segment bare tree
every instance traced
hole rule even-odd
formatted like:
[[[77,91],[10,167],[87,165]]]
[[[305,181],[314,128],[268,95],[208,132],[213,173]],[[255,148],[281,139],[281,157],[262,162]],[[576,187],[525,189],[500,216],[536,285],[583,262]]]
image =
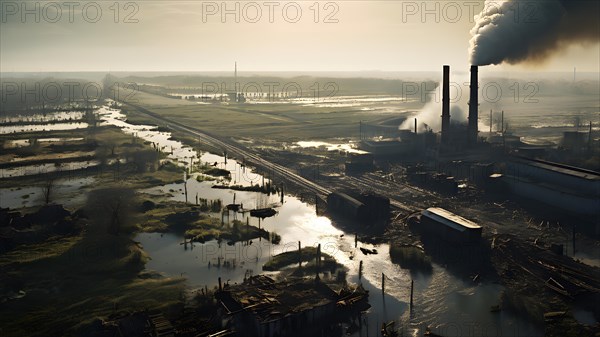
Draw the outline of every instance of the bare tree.
[[[56,184],[56,180],[54,176],[51,174],[45,174],[45,179],[42,186],[42,194],[45,205],[47,205],[50,203],[52,194]]]
[[[103,188],[91,191],[88,197],[86,211],[95,224],[91,230],[96,230],[110,234],[116,235],[120,233],[130,231],[135,222],[135,210],[134,206],[135,198],[135,191],[127,187],[111,187],[107,188]]]

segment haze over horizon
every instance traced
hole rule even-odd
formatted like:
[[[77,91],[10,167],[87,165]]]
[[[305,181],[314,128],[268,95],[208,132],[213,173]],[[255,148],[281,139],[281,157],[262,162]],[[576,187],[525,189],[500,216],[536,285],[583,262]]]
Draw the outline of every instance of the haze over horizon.
[[[412,71],[439,71],[441,64],[449,64],[455,69],[469,70],[469,45],[476,15],[484,8],[484,1],[455,4],[459,7],[449,7],[443,2],[434,2],[427,8],[414,1],[339,1],[328,7],[322,2],[318,11],[307,2],[298,2],[302,12],[296,22],[292,22],[295,7],[289,5],[287,17],[282,16],[282,8],[293,2],[280,2],[273,10],[273,23],[269,22],[269,8],[258,2],[262,16],[253,24],[257,8],[251,6],[244,10],[250,2],[239,2],[239,23],[235,14],[225,14],[224,23],[219,2],[166,2],[142,1],[127,9],[123,1],[118,12],[107,2],[99,2],[103,14],[94,23],[95,8],[88,7],[85,16],[80,6],[72,11],[60,3],[55,8],[42,1],[37,14],[23,14],[22,7],[12,8],[3,1],[0,40],[1,53],[0,68],[1,72],[113,71],[141,72],[156,71],[232,71],[234,61],[238,61],[241,70],[249,72],[296,71],[363,71],[367,72]],[[575,66],[578,72],[600,72],[600,50],[598,42],[585,41],[565,47],[541,61],[512,65],[486,66],[485,72],[572,72]],[[34,10],[35,2],[25,2]],[[232,2],[227,9],[233,9],[236,3]]]

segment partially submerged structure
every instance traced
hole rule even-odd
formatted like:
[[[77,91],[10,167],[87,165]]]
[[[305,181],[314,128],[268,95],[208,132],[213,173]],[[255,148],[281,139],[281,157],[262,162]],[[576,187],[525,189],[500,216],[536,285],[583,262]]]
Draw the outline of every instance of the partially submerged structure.
[[[432,207],[422,211],[420,220],[422,229],[427,232],[435,235],[447,241],[462,243],[472,243],[476,242],[481,238],[482,230],[481,226],[471,221],[442,208],[436,207]]]
[[[333,192],[327,196],[327,200],[328,210],[333,213],[357,220],[361,222],[366,222],[370,224],[375,223],[381,223],[387,221],[389,217],[390,207],[390,203],[389,198],[373,193],[362,193],[356,197],[356,198],[345,193],[339,192]]]
[[[257,275],[246,280],[243,284],[226,287],[217,293],[217,298],[220,302],[225,315],[229,316],[235,330],[243,332],[245,336],[280,336],[313,335],[329,322],[333,322],[337,315],[345,313],[343,309],[359,309],[367,305],[367,293],[360,288],[352,292],[343,290],[338,293],[333,290],[326,284],[320,281],[302,279],[289,281],[277,282],[267,276]]]

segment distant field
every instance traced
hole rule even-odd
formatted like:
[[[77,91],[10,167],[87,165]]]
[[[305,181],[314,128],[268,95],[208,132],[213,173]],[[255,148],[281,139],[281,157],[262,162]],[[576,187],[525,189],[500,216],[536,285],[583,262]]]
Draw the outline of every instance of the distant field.
[[[367,123],[379,123],[392,118],[397,118],[418,110],[423,103],[417,102],[395,102],[384,109],[375,111],[371,110],[361,110],[363,106],[328,107],[317,104],[300,104],[280,103],[258,104],[200,104],[179,99],[167,98],[142,92],[135,96],[133,103],[169,118],[220,136],[226,136],[247,137],[255,139],[265,138],[275,140],[288,141],[297,141],[309,139],[348,138],[359,138],[359,125],[360,121]],[[144,117],[131,111],[128,116],[134,121],[138,119],[143,122]]]

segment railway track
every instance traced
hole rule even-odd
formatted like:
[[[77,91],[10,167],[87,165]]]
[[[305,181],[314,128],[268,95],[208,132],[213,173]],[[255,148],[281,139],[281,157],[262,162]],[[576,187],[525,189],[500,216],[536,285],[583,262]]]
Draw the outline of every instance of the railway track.
[[[241,158],[258,168],[276,173],[295,184],[301,187],[312,191],[325,197],[331,193],[330,190],[303,177],[283,166],[266,160],[251,150],[231,141],[222,140],[204,131],[172,120],[141,107],[127,102],[120,102],[134,108],[142,113],[166,124],[172,129],[177,130],[192,135],[202,141],[214,147],[221,148],[228,154],[232,154],[236,157]]]
[[[264,159],[259,155],[253,151],[233,141],[221,139],[206,132],[196,128],[177,122],[141,107],[127,102],[120,102],[134,108],[141,113],[146,115],[167,125],[172,129],[189,134],[206,143],[214,147],[219,148],[239,159],[242,158],[247,162],[260,169],[278,174],[283,178],[301,187],[309,190],[320,195],[325,198],[333,191],[328,188],[320,185],[301,176],[284,166]],[[420,194],[425,193],[421,190],[410,186],[389,181],[389,184],[385,184],[380,179],[376,179],[368,175],[360,177],[347,176],[348,180],[355,186],[366,189],[377,189],[381,191],[397,188],[397,189],[410,188]],[[414,205],[399,201],[393,195],[388,195],[392,207],[410,214],[418,211],[424,208],[420,205]]]

